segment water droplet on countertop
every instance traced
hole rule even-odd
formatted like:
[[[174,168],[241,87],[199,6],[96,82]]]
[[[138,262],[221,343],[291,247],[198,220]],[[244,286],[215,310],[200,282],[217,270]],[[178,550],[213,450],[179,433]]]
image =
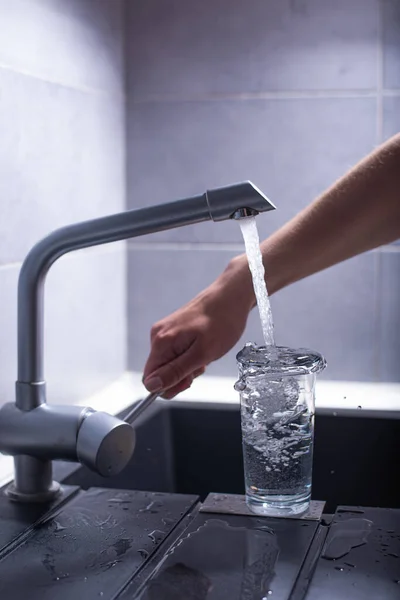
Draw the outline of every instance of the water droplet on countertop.
[[[147,506],[139,510],[140,513],[146,512],[150,512],[152,507],[154,506],[155,502],[156,501],[151,501]]]
[[[374,523],[368,519],[352,518],[345,521],[341,521],[333,524],[328,534],[325,547],[322,558],[330,560],[334,560],[345,557],[352,549],[363,545],[367,543],[367,539]]]
[[[56,581],[59,581],[60,579],[60,577],[56,577]]]
[[[225,594],[227,582],[244,587],[241,591],[246,598],[272,600],[272,590],[268,590],[268,584],[274,575],[278,552],[275,533],[244,527],[232,527],[224,521],[216,519],[209,519],[196,530],[189,533],[175,543],[167,553],[161,569],[157,573],[147,584],[147,589],[154,591],[157,600],[171,595],[171,581],[177,589],[185,584],[185,591],[191,591],[193,598],[206,598],[212,588],[216,598],[226,598]],[[251,561],[248,561],[249,542],[252,549]],[[231,555],[230,548],[234,550],[228,564],[226,559]],[[203,550],[201,558],[199,554],[199,546]],[[245,577],[243,578],[243,567],[245,567]],[[181,598],[189,598],[189,593]],[[219,576],[223,571],[223,577]]]
[[[148,534],[148,536],[152,541],[154,544],[158,543],[164,538],[165,534],[165,533],[159,530],[155,530]]]
[[[344,568],[339,566],[335,566],[334,569],[338,571],[343,572],[344,570]]]

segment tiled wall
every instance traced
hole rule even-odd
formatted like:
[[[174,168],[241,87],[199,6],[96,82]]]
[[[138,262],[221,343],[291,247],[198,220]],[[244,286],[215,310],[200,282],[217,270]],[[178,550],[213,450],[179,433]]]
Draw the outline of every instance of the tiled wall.
[[[55,228],[71,222],[122,210],[125,204],[124,161],[124,101],[123,0],[0,0],[0,404],[13,399],[13,390],[16,377],[16,289],[20,264],[30,247],[43,236]],[[79,253],[61,259],[50,271],[46,288],[46,311],[45,370],[49,388],[49,400],[53,402],[71,402],[103,386],[125,369],[126,295],[125,248],[119,245]]]
[[[251,178],[278,205],[278,211],[258,218],[260,234],[265,237],[295,214],[386,137],[400,130],[400,3],[396,0],[254,0],[242,1],[148,0],[142,2],[128,1],[127,50],[128,132],[127,138],[128,206],[150,205],[201,192],[208,188]],[[370,381],[400,381],[399,303],[400,299],[400,246],[394,245],[353,259],[290,287],[273,297],[277,341],[282,344],[310,346],[325,353],[329,363],[325,378]],[[150,324],[173,311],[212,281],[242,248],[238,225],[230,223],[197,225],[147,237],[129,244],[129,364],[134,370],[142,370],[149,347]],[[245,334],[235,350],[209,368],[212,374],[235,374],[235,352],[247,339],[261,340],[256,314],[252,314]]]

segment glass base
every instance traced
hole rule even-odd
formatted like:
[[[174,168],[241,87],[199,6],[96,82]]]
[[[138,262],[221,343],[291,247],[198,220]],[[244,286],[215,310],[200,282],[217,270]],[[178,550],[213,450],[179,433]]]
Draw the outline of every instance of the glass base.
[[[270,516],[281,517],[305,514],[309,508],[311,499],[310,493],[305,494],[287,495],[280,495],[258,494],[250,493],[252,494],[246,494],[246,503],[251,512],[263,516]]]

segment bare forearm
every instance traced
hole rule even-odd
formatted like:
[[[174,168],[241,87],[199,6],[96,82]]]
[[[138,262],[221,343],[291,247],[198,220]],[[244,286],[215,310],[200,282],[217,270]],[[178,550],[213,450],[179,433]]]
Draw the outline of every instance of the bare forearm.
[[[306,209],[262,244],[262,250],[268,289],[271,294],[296,281],[355,255],[400,238],[400,135],[391,140],[363,161]],[[206,365],[224,355],[238,341],[244,330],[248,314],[255,303],[251,278],[246,256],[239,256],[231,261],[224,273],[205,290],[181,309],[157,323],[152,329],[152,348],[144,370],[145,384],[149,391],[163,391],[165,397],[169,398],[189,387],[195,377],[202,373]]]
[[[363,252],[391,242],[400,237],[400,135],[397,135],[371,154],[299,214],[261,244],[266,274],[268,288],[270,295],[296,281]],[[239,257],[234,263],[242,283],[251,290],[251,283],[246,271],[244,257]]]

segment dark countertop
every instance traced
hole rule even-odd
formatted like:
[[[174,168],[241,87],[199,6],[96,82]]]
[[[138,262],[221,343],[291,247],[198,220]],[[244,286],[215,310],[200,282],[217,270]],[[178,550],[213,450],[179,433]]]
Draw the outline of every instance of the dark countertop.
[[[400,510],[369,508],[339,507],[333,518],[281,519],[234,514],[220,502],[216,513],[210,503],[201,506],[196,496],[99,489],[82,490],[66,486],[64,498],[45,508],[11,504],[0,489],[0,596],[2,600],[104,599],[179,600],[253,600],[270,597],[274,600],[338,600],[342,598],[384,600],[400,599]],[[229,496],[224,495],[228,507]]]

